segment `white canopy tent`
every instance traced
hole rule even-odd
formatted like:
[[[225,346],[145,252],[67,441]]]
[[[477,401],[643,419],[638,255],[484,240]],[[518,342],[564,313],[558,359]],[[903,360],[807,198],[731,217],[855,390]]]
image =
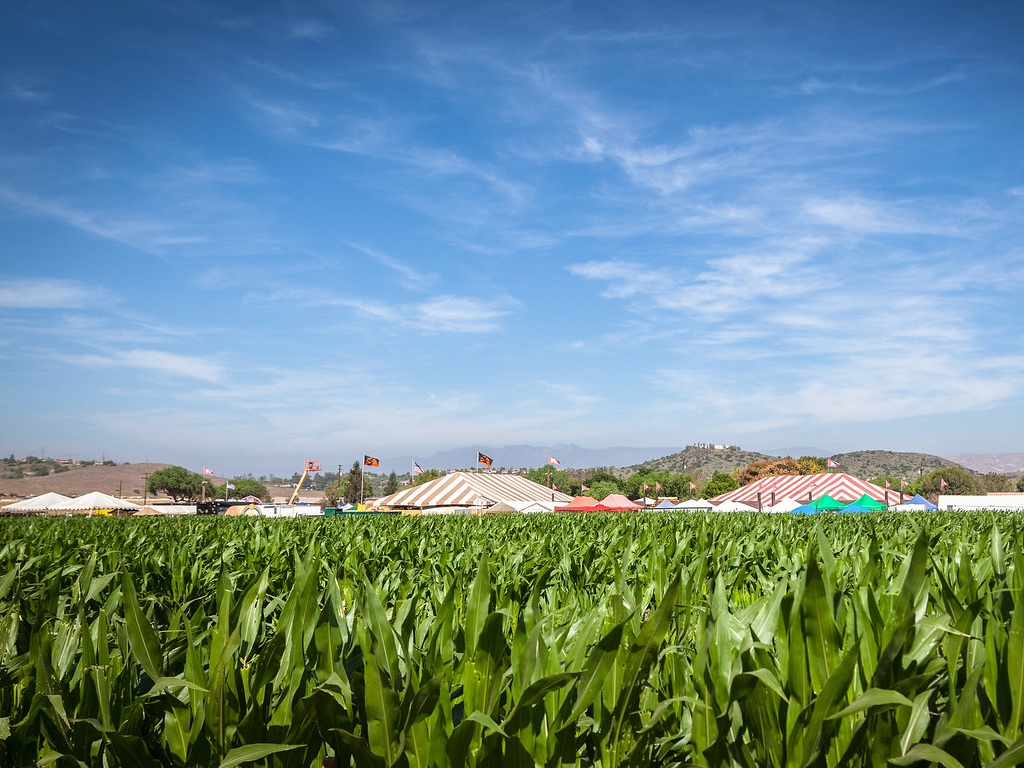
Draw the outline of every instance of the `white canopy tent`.
[[[710,502],[704,499],[699,499],[695,500],[691,499],[676,505],[676,509],[693,511],[704,510],[711,510],[715,509],[714,505]]]
[[[724,501],[715,508],[715,511],[720,512],[757,512],[756,508],[737,501]]]
[[[4,506],[3,512],[17,512],[22,513],[46,511],[54,505],[64,503],[70,501],[70,497],[54,492],[49,492],[38,496]]]
[[[787,513],[802,505],[802,503],[789,497],[787,497],[777,502],[774,506],[763,507],[762,511],[769,513]]]
[[[88,512],[100,510],[112,510],[134,512],[143,508],[139,505],[96,491],[77,497],[66,502],[49,506],[49,512]]]
[[[545,501],[500,501],[484,510],[485,513],[549,513],[554,512],[555,502]]]

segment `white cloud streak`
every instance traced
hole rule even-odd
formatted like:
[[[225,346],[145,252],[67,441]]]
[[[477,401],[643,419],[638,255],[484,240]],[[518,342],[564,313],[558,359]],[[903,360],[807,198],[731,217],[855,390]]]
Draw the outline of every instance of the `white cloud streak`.
[[[119,302],[118,298],[105,288],[75,280],[52,278],[14,278],[8,277],[0,280],[0,307],[12,309],[68,309],[102,307]]]

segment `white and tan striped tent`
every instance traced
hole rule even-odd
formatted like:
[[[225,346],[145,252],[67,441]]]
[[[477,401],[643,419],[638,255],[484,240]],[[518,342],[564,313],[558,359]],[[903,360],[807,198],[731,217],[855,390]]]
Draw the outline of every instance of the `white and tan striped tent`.
[[[555,502],[561,504],[571,501],[571,497],[517,475],[511,475],[465,472],[452,472],[440,478],[379,499],[373,505],[378,508],[385,507],[393,509],[427,509],[437,507],[459,507],[484,509],[500,502]]]

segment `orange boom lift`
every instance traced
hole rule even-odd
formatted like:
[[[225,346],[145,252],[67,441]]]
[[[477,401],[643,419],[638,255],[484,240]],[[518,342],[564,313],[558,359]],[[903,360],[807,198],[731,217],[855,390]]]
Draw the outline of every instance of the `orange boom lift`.
[[[300,490],[309,472],[320,472],[322,468],[321,462],[315,461],[306,461],[304,467],[304,471],[288,503],[289,506],[294,504],[298,496]]]

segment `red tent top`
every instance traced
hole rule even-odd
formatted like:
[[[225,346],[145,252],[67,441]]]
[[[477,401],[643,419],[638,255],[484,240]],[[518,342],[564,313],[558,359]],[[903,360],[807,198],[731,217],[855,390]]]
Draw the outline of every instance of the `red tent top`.
[[[642,505],[633,502],[621,494],[611,494],[596,505],[598,509],[609,511],[622,511],[644,509]]]
[[[572,511],[591,510],[598,504],[595,498],[587,496],[577,496],[572,501],[565,505],[556,507],[555,511]]]

